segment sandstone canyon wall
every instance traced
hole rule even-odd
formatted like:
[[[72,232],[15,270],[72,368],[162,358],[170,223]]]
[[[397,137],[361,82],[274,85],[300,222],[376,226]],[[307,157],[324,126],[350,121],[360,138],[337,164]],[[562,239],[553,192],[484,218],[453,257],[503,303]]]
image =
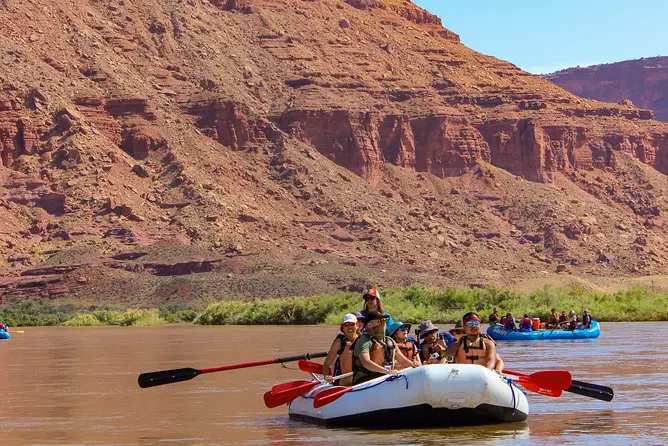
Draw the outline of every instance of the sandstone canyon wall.
[[[530,274],[572,270],[583,275],[650,274],[666,270],[668,254],[664,220],[668,207],[668,124],[657,121],[650,110],[580,98],[505,61],[471,51],[432,14],[405,0],[154,0],[114,2],[79,0],[0,1],[0,196],[0,296],[72,296],[86,292],[118,304],[180,300],[203,302],[225,293],[233,297],[303,294],[355,288],[361,283],[501,283]]]
[[[663,56],[585,67],[570,68],[543,76],[545,78],[574,94],[587,98],[608,102],[617,103],[629,100],[637,107],[652,110],[657,120],[668,121],[668,56]]]

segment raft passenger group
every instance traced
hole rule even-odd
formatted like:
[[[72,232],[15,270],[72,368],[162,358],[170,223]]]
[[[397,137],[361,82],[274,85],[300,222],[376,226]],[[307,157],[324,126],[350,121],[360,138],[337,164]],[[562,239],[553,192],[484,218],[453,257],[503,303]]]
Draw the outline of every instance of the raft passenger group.
[[[383,308],[381,296],[373,287],[363,294],[364,306],[362,312],[346,314],[340,327],[341,333],[337,335],[331,346],[323,366],[323,374],[328,382],[335,382],[333,377],[353,371],[352,378],[341,378],[334,384],[343,385],[356,385],[383,375],[396,375],[400,370],[411,367],[418,367],[424,364],[454,363],[461,364],[478,364],[495,371],[500,374],[503,370],[503,361],[497,352],[495,342],[488,336],[480,331],[481,318],[474,312],[467,312],[452,330],[446,333],[439,333],[439,329],[430,320],[421,322],[416,330],[417,340],[410,336],[411,325],[394,320]]]

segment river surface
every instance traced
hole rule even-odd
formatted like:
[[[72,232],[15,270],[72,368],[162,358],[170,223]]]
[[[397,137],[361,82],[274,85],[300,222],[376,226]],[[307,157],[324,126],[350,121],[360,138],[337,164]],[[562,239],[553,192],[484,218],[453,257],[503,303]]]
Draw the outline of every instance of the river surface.
[[[668,389],[667,354],[668,323],[604,323],[598,340],[561,341],[499,342],[499,349],[508,367],[528,372],[543,369],[568,369],[576,379],[614,387],[615,399],[609,403],[565,392],[559,399],[528,393],[531,415],[526,423],[470,427],[410,430],[327,429],[288,419],[286,406],[267,410],[261,397],[273,384],[308,377],[295,368],[297,364],[272,365],[200,375],[189,381],[144,389],[137,387],[137,375],[142,372],[184,367],[205,368],[327,350],[338,327],[318,326],[269,326],[246,327],[181,325],[143,328],[126,327],[82,328],[24,328],[24,333],[14,332],[11,341],[0,341],[0,444],[265,444],[376,445],[461,443],[466,444],[570,444],[641,445],[668,444],[668,428],[666,424]]]

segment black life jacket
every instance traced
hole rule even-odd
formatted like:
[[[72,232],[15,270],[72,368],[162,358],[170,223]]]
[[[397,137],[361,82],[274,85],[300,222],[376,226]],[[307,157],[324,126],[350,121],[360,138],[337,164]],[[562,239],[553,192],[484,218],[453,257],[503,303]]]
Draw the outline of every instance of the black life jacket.
[[[585,328],[590,328],[592,320],[591,316],[587,314],[583,316],[583,320],[582,321]]]
[[[332,376],[337,376],[343,373],[341,368],[340,359],[342,354],[345,350],[348,345],[352,349],[355,343],[355,342],[350,343],[345,335],[341,333],[338,333],[335,339],[340,339],[340,346],[337,352],[337,356],[333,366]],[[339,385],[339,380],[335,380],[334,385]]]
[[[368,334],[363,334],[356,339],[351,348],[353,349],[353,385],[365,382],[383,375],[383,374],[366,369],[362,364],[358,356],[354,353],[356,344],[362,337],[366,337],[370,339],[372,343],[372,347],[369,353],[372,354],[376,347],[376,345],[380,345],[384,350],[383,366],[391,368],[394,363],[394,349],[398,346],[392,338],[385,336],[383,341]]]

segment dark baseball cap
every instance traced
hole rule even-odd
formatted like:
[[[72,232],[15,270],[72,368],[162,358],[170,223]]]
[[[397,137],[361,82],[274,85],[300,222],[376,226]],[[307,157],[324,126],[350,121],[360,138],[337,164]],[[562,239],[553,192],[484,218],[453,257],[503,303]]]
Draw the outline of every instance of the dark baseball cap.
[[[367,323],[373,320],[388,319],[389,315],[384,314],[377,311],[373,311],[366,314],[365,319],[364,317],[364,322]]]

